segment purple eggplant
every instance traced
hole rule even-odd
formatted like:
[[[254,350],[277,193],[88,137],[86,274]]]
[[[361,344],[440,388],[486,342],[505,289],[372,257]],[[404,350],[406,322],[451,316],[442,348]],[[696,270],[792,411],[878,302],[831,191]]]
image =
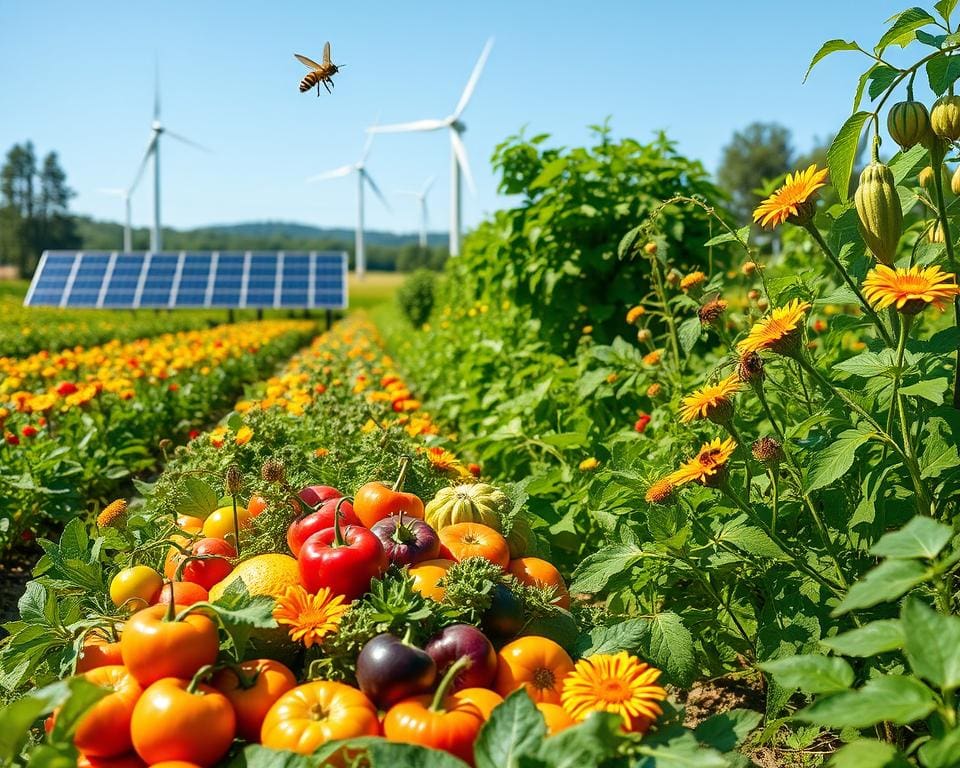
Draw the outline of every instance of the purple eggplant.
[[[457,624],[446,627],[429,641],[424,650],[430,655],[436,664],[438,676],[442,676],[451,665],[460,658],[465,656],[470,659],[470,664],[457,677],[454,683],[454,690],[476,687],[486,688],[492,684],[497,668],[497,658],[495,650],[489,639],[476,627],[466,624]]]
[[[438,558],[440,545],[439,537],[432,527],[422,520],[400,514],[386,517],[378,521],[370,529],[382,543],[388,559],[391,563],[400,566],[407,565]]]
[[[437,669],[434,660],[424,651],[389,633],[382,633],[366,643],[358,656],[356,676],[360,689],[382,709],[387,709],[403,699],[428,692],[435,682]]]

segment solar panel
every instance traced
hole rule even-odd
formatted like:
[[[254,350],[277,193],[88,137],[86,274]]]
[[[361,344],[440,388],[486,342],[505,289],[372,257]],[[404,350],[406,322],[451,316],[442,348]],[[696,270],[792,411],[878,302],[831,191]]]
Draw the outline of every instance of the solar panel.
[[[347,255],[342,252],[196,251],[174,252],[143,252],[45,251],[23,303],[27,306],[52,306],[78,308],[296,308],[342,309],[347,307]]]

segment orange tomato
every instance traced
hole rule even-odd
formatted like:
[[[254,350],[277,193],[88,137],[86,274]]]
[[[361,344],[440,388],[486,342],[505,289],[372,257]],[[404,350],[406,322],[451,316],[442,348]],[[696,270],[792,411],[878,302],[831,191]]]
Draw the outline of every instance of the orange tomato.
[[[534,557],[521,557],[510,561],[508,568],[509,572],[523,584],[538,587],[553,587],[555,596],[553,603],[565,609],[570,609],[570,597],[565,583],[559,571],[548,561]]]
[[[228,698],[236,715],[238,737],[253,743],[259,742],[262,725],[268,711],[277,699],[297,685],[296,677],[286,666],[277,661],[268,659],[243,661],[234,668],[228,667],[217,671],[211,684]]]
[[[118,665],[122,664],[119,641],[110,641],[100,633],[91,633],[86,635],[76,660],[75,673],[80,674],[93,669],[109,665]]]
[[[83,674],[84,679],[95,685],[108,689],[112,691],[95,703],[82,717],[78,723],[74,735],[74,744],[81,753],[96,757],[116,757],[131,751],[130,724],[133,710],[142,692],[142,688],[125,667],[117,665],[97,667]]]
[[[500,695],[505,696],[521,687],[525,688],[533,701],[560,704],[563,680],[574,670],[574,664],[567,652],[557,643],[547,638],[536,636],[520,637],[506,645],[498,652],[498,667],[494,688]]]
[[[494,691],[484,688],[465,688],[451,694],[451,698],[474,705],[481,714],[484,720],[489,719],[491,713],[494,708],[504,701],[502,697]]]
[[[163,580],[159,573],[154,569],[144,565],[138,565],[120,570],[111,580],[109,589],[111,600],[116,607],[123,607],[129,610],[138,610],[154,603],[163,585]]]
[[[196,516],[186,515],[179,515],[176,521],[178,528],[188,533],[199,533],[202,529],[204,522],[202,518]]]
[[[553,735],[575,724],[574,720],[560,705],[547,702],[539,702],[535,705],[544,717],[547,729],[548,735]]]
[[[203,524],[202,532],[205,537],[224,539],[234,543],[235,536],[233,510],[232,505],[221,507],[210,513]],[[241,531],[250,527],[250,515],[246,509],[238,505],[237,514],[239,526]]]
[[[174,604],[181,606],[188,606],[198,602],[208,601],[209,595],[206,589],[199,585],[188,581],[173,582],[167,581],[164,585],[157,599],[156,604],[168,605],[171,600],[171,588],[172,590]]]
[[[141,760],[139,756],[132,752],[121,756],[109,758],[100,758],[92,756],[79,754],[76,764],[77,768],[147,768],[145,763]]]
[[[384,734],[388,740],[419,745],[448,752],[473,766],[473,746],[478,734],[484,723],[484,717],[478,705],[468,699],[444,695],[449,677],[440,684],[436,694],[411,697],[396,704],[388,710],[383,721]]]
[[[164,576],[169,580],[175,579],[176,572],[177,568],[184,557],[183,553],[175,546],[170,546],[164,562]],[[188,550],[192,540],[191,537],[180,535],[175,535],[168,538],[171,543],[176,544]]]
[[[171,606],[155,605],[137,612],[126,622],[120,643],[123,662],[133,676],[141,685],[146,686],[163,678],[174,677],[190,679],[200,667],[216,662],[219,651],[219,642],[217,626],[210,618],[199,613],[190,613],[181,621],[169,620],[168,611]]]
[[[471,557],[482,557],[500,566],[506,571],[510,559],[508,543],[502,535],[490,527],[477,523],[459,523],[442,528],[438,534],[442,544],[447,548],[457,561],[461,561]]]
[[[315,681],[293,688],[275,701],[264,719],[261,731],[261,743],[268,748],[288,750],[308,755],[330,740],[379,735],[380,730],[376,707],[360,690],[342,683],[329,681]]]
[[[247,505],[247,512],[251,518],[256,517],[266,509],[268,505],[267,499],[260,495],[253,495],[250,499]]]
[[[451,560],[441,559],[425,560],[409,568],[409,574],[413,579],[413,589],[426,597],[438,602],[443,599],[445,592],[443,588],[437,585],[438,581],[443,577],[448,569],[455,563]]]
[[[403,511],[404,516],[424,519],[424,505],[421,499],[414,494],[402,491],[403,485],[409,465],[409,460],[403,459],[397,481],[391,485],[383,482],[370,482],[359,488],[355,494],[353,502],[354,512],[365,527],[371,527],[380,520],[392,515],[396,515]]]
[[[216,689],[203,684],[193,686],[187,679],[163,678],[146,688],[134,708],[130,728],[133,745],[137,753],[150,765],[165,761],[184,761],[201,766],[212,766],[226,754],[235,736],[235,715],[228,699]]]

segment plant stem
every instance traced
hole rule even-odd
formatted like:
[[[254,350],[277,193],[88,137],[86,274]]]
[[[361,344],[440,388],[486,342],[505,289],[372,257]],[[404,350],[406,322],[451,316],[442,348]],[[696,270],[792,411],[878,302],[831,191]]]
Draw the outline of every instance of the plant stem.
[[[888,330],[871,305],[867,302],[860,289],[824,239],[819,231],[811,221],[804,226],[841,276],[849,288],[853,291],[861,305],[863,310],[875,325],[888,346],[893,347],[893,341]]]
[[[663,286],[659,263],[655,254],[650,256],[651,272],[654,282],[654,287],[663,310],[663,315],[668,327],[675,365],[675,370],[679,373],[681,367],[678,334],[672,311],[669,306],[665,290]]]

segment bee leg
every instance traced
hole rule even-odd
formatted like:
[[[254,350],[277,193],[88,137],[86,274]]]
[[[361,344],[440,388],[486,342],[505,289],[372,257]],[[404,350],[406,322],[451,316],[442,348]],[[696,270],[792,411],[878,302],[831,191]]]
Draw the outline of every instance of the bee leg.
[[[332,91],[329,84],[328,85],[328,81],[324,80],[323,82],[324,86],[328,92],[332,94]]]

